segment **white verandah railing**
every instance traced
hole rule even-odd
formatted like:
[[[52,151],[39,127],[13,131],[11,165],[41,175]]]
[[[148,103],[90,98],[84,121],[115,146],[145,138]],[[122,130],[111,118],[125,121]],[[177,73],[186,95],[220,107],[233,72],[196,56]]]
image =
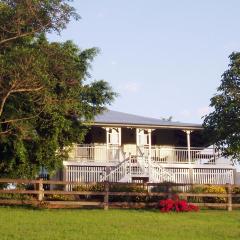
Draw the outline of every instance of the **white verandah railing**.
[[[125,158],[123,151],[121,147],[117,145],[108,145],[110,146],[104,145],[84,144],[80,144],[75,146],[74,151],[74,158],[69,160],[80,161],[85,161],[90,162],[94,161],[101,162],[120,162],[124,160]]]
[[[214,148],[191,148],[190,150],[185,147],[178,148],[178,147],[151,146],[150,151],[148,146],[138,147],[136,145],[136,150],[135,154],[139,157],[139,148],[144,157],[150,157],[153,162],[163,164],[186,164],[188,163],[200,165],[204,164],[213,165],[218,164],[217,160],[221,157],[218,151],[217,153]],[[68,160],[84,162],[121,162],[126,158],[126,154],[123,150],[123,147],[116,145],[108,145],[104,144],[100,145],[90,144],[81,144],[75,146],[74,151],[74,156]],[[144,158],[143,159],[142,159],[144,164]],[[133,155],[135,153],[130,153]],[[228,165],[230,163],[225,163]]]
[[[144,147],[144,155],[151,156],[152,161],[156,162],[156,163],[177,164],[185,164],[189,163],[194,164],[214,164],[218,163],[216,161],[220,156],[219,152],[216,152],[214,148],[199,148],[189,149],[181,147],[182,148],[173,148],[158,146],[152,146],[150,152],[148,147]]]

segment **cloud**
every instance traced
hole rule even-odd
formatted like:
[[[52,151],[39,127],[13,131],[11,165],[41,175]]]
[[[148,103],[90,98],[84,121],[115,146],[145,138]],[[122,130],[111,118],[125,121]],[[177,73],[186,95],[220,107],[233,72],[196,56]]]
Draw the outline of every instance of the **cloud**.
[[[101,8],[101,10],[100,8],[98,12],[96,12],[96,17],[100,19],[101,19],[105,18],[108,14],[108,12],[109,12],[107,8]]]
[[[105,16],[104,12],[98,12],[97,14],[97,18],[103,18]]]
[[[210,113],[211,112],[211,108],[208,106],[203,106],[205,107],[201,107],[197,109],[197,115],[200,117],[202,117]]]
[[[229,42],[228,42],[223,46],[224,50],[228,53],[235,51],[239,51],[240,50],[239,45],[240,44],[236,41],[231,41]]]
[[[185,109],[181,111],[180,114],[181,116],[185,118],[189,118],[191,116],[191,112],[187,109]]]
[[[111,61],[111,65],[117,65],[117,61],[113,60]]]
[[[185,119],[192,119],[193,117],[201,119],[201,118],[210,113],[212,109],[210,107],[206,106],[201,106],[203,107],[200,107],[196,109],[191,110],[187,109],[184,109],[180,112],[180,116]]]
[[[134,93],[139,92],[141,87],[139,83],[135,82],[128,82],[123,86],[123,90],[128,91],[126,92]]]

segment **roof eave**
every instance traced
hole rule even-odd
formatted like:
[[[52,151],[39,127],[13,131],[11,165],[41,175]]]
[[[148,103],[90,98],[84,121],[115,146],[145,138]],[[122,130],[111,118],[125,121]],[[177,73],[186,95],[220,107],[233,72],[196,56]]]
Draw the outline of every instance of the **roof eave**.
[[[145,124],[141,124],[119,123],[109,123],[93,122],[95,123],[91,123],[91,125],[105,127],[131,127],[135,128],[156,129],[174,129],[191,130],[203,130],[203,127],[200,125],[192,126],[188,125],[184,126],[178,125],[163,125]]]

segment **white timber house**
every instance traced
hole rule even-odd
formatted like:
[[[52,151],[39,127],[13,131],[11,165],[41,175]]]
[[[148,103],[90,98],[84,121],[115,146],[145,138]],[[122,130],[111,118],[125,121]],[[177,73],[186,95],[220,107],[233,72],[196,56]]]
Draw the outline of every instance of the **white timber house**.
[[[202,135],[203,129],[201,125],[168,121],[107,110],[102,114],[97,116],[88,133],[83,144],[75,144],[69,155],[69,159],[63,163],[64,167],[62,179],[67,181],[88,182],[100,182],[104,181],[119,182],[167,182],[182,183],[205,184],[216,184],[235,183],[236,168],[230,160],[223,157],[211,146],[204,142]]]

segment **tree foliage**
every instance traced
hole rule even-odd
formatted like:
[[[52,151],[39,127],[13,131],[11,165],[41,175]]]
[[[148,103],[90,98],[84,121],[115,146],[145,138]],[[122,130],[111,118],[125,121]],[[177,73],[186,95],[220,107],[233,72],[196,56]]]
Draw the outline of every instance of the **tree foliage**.
[[[240,160],[240,52],[230,54],[230,60],[229,69],[225,71],[222,76],[221,85],[217,88],[218,93],[213,97],[211,98],[211,102],[210,106],[215,110],[205,117],[204,122],[205,131],[211,142],[216,144],[218,148],[220,148],[225,156],[230,156],[236,159]]]
[[[38,173],[41,165],[50,171],[57,169],[67,157],[68,145],[81,142],[87,130],[87,122],[91,122],[95,115],[103,111],[106,105],[111,103],[116,94],[112,91],[108,83],[102,80],[92,82],[88,81],[90,76],[89,69],[91,63],[98,52],[97,48],[81,50],[71,40],[63,43],[49,42],[45,36],[45,32],[61,31],[69,21],[71,17],[78,17],[73,8],[66,1],[60,0],[44,1],[16,0],[0,1],[0,133],[0,176],[10,176],[31,177]]]
[[[0,29],[0,45],[9,43],[11,46],[11,41],[27,36],[32,36],[39,33],[43,33],[55,31],[59,32],[66,27],[66,24],[70,21],[71,17],[77,19],[80,17],[76,12],[74,8],[68,4],[72,0],[1,0],[0,3],[0,12],[1,10],[0,19],[1,24]]]

